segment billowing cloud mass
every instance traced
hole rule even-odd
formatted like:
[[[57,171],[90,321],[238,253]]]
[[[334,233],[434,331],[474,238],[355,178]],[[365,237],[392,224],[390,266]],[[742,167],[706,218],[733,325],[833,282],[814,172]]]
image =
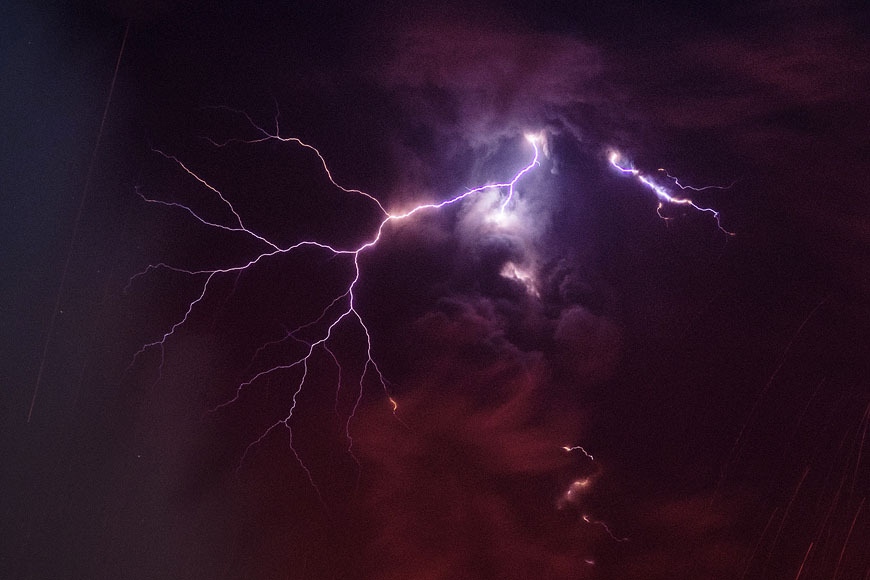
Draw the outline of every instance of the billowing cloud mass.
[[[458,287],[446,302],[417,322],[425,344],[417,350],[420,380],[400,403],[401,424],[373,420],[373,412],[360,422],[362,456],[367,469],[366,506],[378,529],[371,543],[377,577],[475,578],[582,577],[645,578],[732,578],[756,569],[749,542],[737,532],[741,498],[724,499],[706,491],[635,502],[628,543],[606,512],[588,515],[601,505],[599,464],[573,464],[558,454],[560,445],[590,428],[581,406],[563,407],[558,415],[543,413],[539,403],[553,392],[589,392],[614,377],[625,354],[620,312],[607,297],[595,267],[607,250],[581,236],[571,244],[561,230],[553,239],[553,215],[570,210],[555,178],[535,177],[520,192],[513,227],[487,221],[495,204],[484,196],[464,207],[456,227],[463,252],[453,263],[472,265],[478,279],[497,273],[514,283],[514,292],[493,292],[493,287]],[[651,53],[619,52],[556,33],[545,34],[503,22],[424,20],[403,26],[392,36],[394,57],[381,64],[376,76],[430,136],[438,153],[430,168],[440,172],[447,162],[474,178],[491,178],[485,161],[509,140],[531,130],[570,137],[577,152],[592,158],[615,144],[665,159],[675,154],[674,142],[691,143],[690,133],[709,132],[720,142],[698,149],[690,162],[706,163],[699,153],[716,151],[722,156],[711,165],[721,170],[727,158],[732,170],[760,176],[756,188],[784,178],[785,191],[800,192],[797,199],[774,192],[761,205],[794,204],[776,215],[798,227],[823,180],[848,202],[865,203],[843,189],[849,184],[848,166],[860,162],[854,144],[866,123],[841,119],[852,128],[813,131],[840,106],[854,111],[858,79],[867,79],[867,64],[858,45],[848,48],[856,32],[841,21],[815,23],[778,16],[791,28],[785,36],[757,32],[676,37]],[[786,162],[820,150],[819,178],[800,184]],[[425,165],[409,146],[397,145],[395,153],[412,166]],[[543,156],[543,175],[559,175],[560,159]],[[837,204],[824,204],[817,226],[831,220]],[[462,166],[454,161],[473,151],[478,163]],[[861,269],[858,255],[850,256],[846,270]],[[750,228],[734,204],[734,223]],[[577,505],[560,495],[583,491]],[[569,279],[572,288],[596,288],[585,293],[565,292]],[[586,260],[567,261],[566,247]],[[863,245],[866,235],[850,236]],[[534,282],[524,282],[523,267]]]
[[[2,402],[18,419],[3,422],[12,467],[2,477],[8,531],[0,540],[0,576],[116,578],[289,578],[293,580],[479,580],[498,579],[839,580],[868,577],[870,463],[867,459],[870,283],[870,104],[870,19],[864,7],[773,2],[704,4],[619,2],[529,3],[508,7],[484,0],[437,6],[328,2],[195,5],[111,3],[110,13],[23,15],[45,30],[15,36],[9,64],[31,104],[12,107],[14,132],[27,136],[35,152],[6,160],[17,207],[33,203],[32,217],[8,226],[27,257],[6,268],[9,311],[40,314],[8,329],[9,361],[25,361],[6,383],[24,385],[45,374],[33,422],[22,420],[31,394],[16,391]],[[726,236],[710,215],[684,203],[658,210],[655,191],[607,161],[614,150],[642,175],[719,211]],[[119,55],[106,39],[126,32],[113,99],[100,126],[101,109],[78,114],[106,93],[97,71]],[[514,186],[482,190],[458,203],[383,222],[386,216],[509,179],[531,163],[537,147],[538,161]],[[283,246],[316,241],[254,260],[244,273],[223,271],[265,251],[262,239],[238,231],[242,224]],[[104,143],[92,154],[85,128],[91,118]],[[79,230],[68,249],[50,245],[73,224]],[[83,198],[71,197],[72,187],[93,163]],[[82,199],[82,216],[57,223],[75,199]],[[59,268],[66,255],[63,283],[39,269]]]

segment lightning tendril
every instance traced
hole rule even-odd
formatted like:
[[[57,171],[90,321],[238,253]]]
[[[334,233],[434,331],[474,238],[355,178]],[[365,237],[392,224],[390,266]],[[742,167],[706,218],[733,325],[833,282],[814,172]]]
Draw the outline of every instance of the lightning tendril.
[[[608,156],[609,163],[621,173],[633,176],[636,180],[654,193],[658,199],[657,214],[664,220],[670,219],[661,212],[666,205],[677,205],[688,206],[700,212],[704,212],[712,215],[720,231],[729,236],[734,236],[735,233],[726,229],[722,226],[720,212],[712,208],[699,205],[690,198],[677,195],[666,187],[658,183],[651,177],[629,165],[624,164],[621,153],[612,150]],[[682,191],[689,190],[699,192],[711,189],[727,189],[734,185],[724,186],[713,186],[695,187],[682,185],[677,178],[669,174],[665,169],[659,168],[658,172],[663,173]]]
[[[144,345],[134,356],[132,364],[148,350],[157,349],[161,355],[157,379],[162,375],[166,342],[189,321],[195,309],[205,300],[214,281],[220,276],[241,273],[273,258],[311,248],[322,250],[331,258],[344,257],[350,261],[351,279],[333,298],[317,317],[286,333],[283,339],[264,345],[257,352],[272,344],[289,340],[304,344],[302,356],[257,372],[236,386],[234,395],[211,409],[208,413],[215,413],[238,402],[244,391],[268,377],[293,370],[300,370],[300,376],[293,387],[290,407],[284,416],[267,427],[245,450],[239,464],[240,468],[249,453],[275,431],[287,430],[293,454],[315,488],[313,476],[292,445],[291,421],[296,410],[298,397],[310,380],[310,363],[320,349],[329,355],[339,369],[337,392],[341,387],[342,365],[329,345],[341,325],[353,325],[363,332],[365,358],[359,373],[358,389],[352,409],[346,419],[347,450],[353,457],[353,442],[350,426],[362,399],[365,382],[372,376],[383,390],[391,410],[398,420],[399,403],[391,394],[386,380],[372,353],[372,337],[365,320],[358,308],[356,292],[362,275],[360,259],[365,253],[376,249],[390,223],[408,220],[427,211],[435,211],[461,202],[484,192],[497,192],[501,197],[497,213],[504,215],[510,213],[510,205],[516,194],[516,186],[524,176],[540,164],[539,136],[525,136],[531,148],[529,161],[513,174],[509,180],[480,185],[443,200],[421,203],[403,211],[389,211],[377,197],[362,190],[345,187],[337,182],[323,155],[317,148],[295,137],[282,137],[276,114],[274,131],[269,131],[259,125],[246,113],[233,111],[243,116],[260,135],[251,140],[233,139],[221,142],[207,139],[214,147],[223,147],[233,142],[248,144],[272,142],[294,145],[315,155],[331,185],[344,193],[368,200],[381,215],[381,219],[368,238],[357,246],[347,248],[311,239],[298,241],[290,245],[281,245],[249,227],[228,197],[178,158],[158,149],[153,150],[210,192],[232,217],[226,224],[207,219],[183,203],[165,201],[145,194],[138,188],[136,192],[144,202],[183,211],[208,228],[245,236],[262,246],[262,250],[240,264],[222,268],[187,269],[162,262],[149,265],[131,278],[127,288],[139,278],[155,271],[164,270],[202,279],[196,297],[188,303],[183,314],[157,339]],[[300,332],[319,326],[323,329],[314,339],[304,340]]]

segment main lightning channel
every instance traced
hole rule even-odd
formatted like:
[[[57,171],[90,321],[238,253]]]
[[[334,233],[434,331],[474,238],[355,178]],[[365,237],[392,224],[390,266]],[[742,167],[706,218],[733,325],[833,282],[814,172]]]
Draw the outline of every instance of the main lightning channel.
[[[209,228],[245,235],[263,245],[263,251],[238,265],[221,268],[187,269],[164,263],[151,264],[130,279],[130,284],[140,277],[157,270],[167,270],[203,280],[196,297],[187,304],[184,314],[156,340],[146,344],[135,354],[131,366],[147,350],[158,349],[160,354],[158,380],[162,375],[166,342],[188,322],[197,306],[206,299],[211,283],[221,274],[237,274],[251,269],[268,259],[308,248],[324,251],[331,257],[346,257],[350,259],[352,275],[351,280],[314,319],[286,333],[283,339],[264,345],[257,353],[269,346],[287,341],[303,344],[301,356],[258,372],[237,386],[232,397],[208,411],[213,413],[236,403],[247,389],[269,376],[296,370],[300,374],[293,387],[290,407],[284,417],[271,424],[247,446],[239,462],[239,469],[253,449],[274,432],[283,428],[287,433],[292,452],[314,488],[320,495],[311,472],[293,446],[291,422],[298,403],[298,397],[310,379],[309,366],[319,347],[328,354],[338,370],[337,392],[341,389],[342,365],[329,346],[339,326],[346,322],[354,324],[364,333],[365,361],[359,375],[358,389],[345,425],[348,452],[353,458],[353,440],[350,427],[362,399],[366,380],[373,376],[384,391],[394,416],[398,411],[399,403],[391,396],[386,380],[373,355],[371,333],[357,306],[356,288],[362,276],[360,257],[379,243],[388,224],[402,221],[429,210],[436,211],[486,191],[497,190],[503,195],[498,211],[504,214],[515,195],[515,187],[522,178],[540,164],[540,135],[525,136],[532,149],[531,159],[508,180],[481,185],[439,202],[422,203],[406,211],[389,212],[375,196],[361,190],[344,187],[337,182],[324,157],[317,148],[295,137],[281,137],[276,114],[274,132],[267,131],[244,112],[233,111],[244,116],[259,136],[251,140],[235,139],[219,142],[207,139],[215,147],[224,147],[235,141],[249,145],[269,141],[292,144],[316,155],[329,182],[340,191],[370,200],[383,216],[371,237],[356,247],[342,248],[314,240],[302,240],[288,246],[282,246],[248,227],[228,197],[176,157],[155,149],[155,151],[213,194],[234,218],[230,224],[207,220],[189,206],[178,202],[170,202],[147,196],[137,189],[137,193],[144,202],[181,210]],[[318,326],[326,326],[314,339],[302,339],[300,332]]]

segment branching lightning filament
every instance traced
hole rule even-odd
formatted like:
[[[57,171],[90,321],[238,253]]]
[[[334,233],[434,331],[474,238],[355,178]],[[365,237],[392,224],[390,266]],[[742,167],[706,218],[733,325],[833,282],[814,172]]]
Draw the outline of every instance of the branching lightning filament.
[[[480,185],[442,201],[423,203],[401,212],[389,212],[377,197],[361,190],[344,187],[337,182],[325,159],[319,150],[295,137],[281,137],[276,115],[274,132],[267,131],[244,112],[232,111],[243,116],[260,136],[249,140],[235,139],[219,142],[209,139],[212,146],[223,147],[233,142],[252,144],[270,141],[294,145],[309,151],[318,158],[322,169],[332,186],[343,192],[369,200],[381,215],[380,221],[368,239],[354,247],[346,248],[310,239],[283,246],[250,228],[227,196],[176,157],[159,150],[154,150],[209,191],[232,217],[227,224],[208,220],[187,205],[149,197],[137,189],[137,194],[147,203],[166,206],[185,212],[207,227],[246,236],[262,246],[262,250],[240,264],[222,268],[187,269],[164,263],[152,264],[131,278],[130,283],[142,276],[156,270],[166,270],[202,279],[196,298],[188,303],[184,312],[158,339],[144,345],[134,356],[134,363],[145,351],[155,348],[160,352],[160,374],[163,368],[165,343],[187,322],[198,305],[206,299],[212,284],[220,275],[242,273],[272,258],[310,248],[322,250],[331,258],[346,258],[350,263],[352,277],[316,318],[288,332],[279,342],[290,340],[304,345],[301,356],[258,372],[237,386],[232,397],[210,410],[216,412],[237,402],[245,390],[268,376],[292,370],[299,372],[300,376],[293,387],[290,407],[285,416],[271,424],[259,437],[248,445],[240,461],[240,467],[250,451],[276,430],[286,429],[292,443],[291,423],[299,395],[310,379],[310,363],[318,348],[331,356],[339,371],[339,390],[341,379],[341,363],[329,346],[341,324],[352,324],[362,331],[365,355],[353,406],[346,420],[345,427],[349,453],[353,456],[350,426],[363,396],[363,386],[368,378],[374,378],[384,390],[388,404],[394,415],[398,412],[399,404],[390,394],[386,380],[372,353],[372,337],[357,304],[356,290],[362,275],[360,257],[377,246],[390,223],[407,220],[419,213],[437,210],[460,202],[483,192],[497,192],[501,197],[499,214],[510,215],[509,206],[519,181],[539,164],[541,136],[526,137],[530,147],[530,160],[505,181]],[[323,330],[313,338],[302,339],[299,332],[319,327]],[[294,455],[314,486],[314,479],[294,448]]]
[[[639,170],[624,164],[621,154],[612,149],[608,156],[609,163],[621,173],[633,176],[640,183],[655,193],[658,199],[657,214],[663,219],[669,219],[661,213],[665,205],[680,205],[689,206],[698,211],[711,214],[716,222],[718,229],[729,236],[735,236],[733,232],[727,230],[722,226],[720,214],[717,210],[699,205],[691,199],[686,197],[680,197]],[[660,168],[658,171],[665,174],[680,189],[684,191],[689,190],[698,192],[710,189],[727,189],[732,186],[715,186],[695,187],[682,185],[677,178],[672,176],[665,170]]]

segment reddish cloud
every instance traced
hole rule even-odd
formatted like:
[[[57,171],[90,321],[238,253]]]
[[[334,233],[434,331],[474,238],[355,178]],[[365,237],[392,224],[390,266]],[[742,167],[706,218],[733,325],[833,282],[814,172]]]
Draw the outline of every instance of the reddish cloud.
[[[506,340],[491,309],[454,300],[451,306],[427,315],[417,323],[424,345],[422,365],[413,392],[399,398],[396,418],[382,404],[366,409],[354,424],[358,453],[363,465],[362,491],[367,513],[376,530],[369,546],[369,563],[373,578],[527,578],[539,575],[548,578],[576,578],[589,564],[598,534],[572,512],[557,510],[558,499],[566,484],[588,466],[588,461],[565,452],[563,446],[577,440],[583,419],[575,412],[549,410],[545,404],[548,374],[543,354],[522,352]]]

